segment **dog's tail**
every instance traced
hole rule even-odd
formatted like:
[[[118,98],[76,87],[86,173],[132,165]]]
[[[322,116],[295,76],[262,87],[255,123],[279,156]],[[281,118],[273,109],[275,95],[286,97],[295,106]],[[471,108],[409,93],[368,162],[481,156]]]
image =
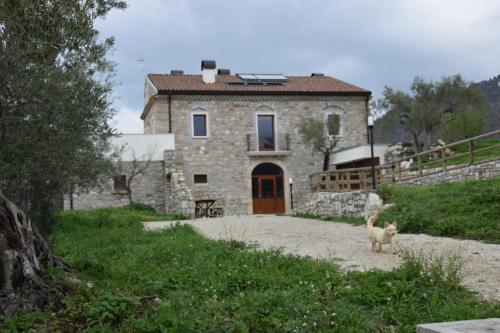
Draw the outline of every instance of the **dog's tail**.
[[[369,217],[367,221],[367,228],[369,229],[373,228],[373,225],[376,218],[376,215],[373,215],[369,216]]]

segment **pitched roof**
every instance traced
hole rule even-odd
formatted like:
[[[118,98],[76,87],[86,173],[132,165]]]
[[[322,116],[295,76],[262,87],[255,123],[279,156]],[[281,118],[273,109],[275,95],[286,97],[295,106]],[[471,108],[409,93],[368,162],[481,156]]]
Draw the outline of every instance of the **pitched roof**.
[[[236,75],[217,75],[215,83],[207,84],[202,82],[202,75],[183,75],[161,74],[148,74],[147,76],[158,91],[158,94],[234,94],[238,95],[242,94],[247,95],[275,94],[288,95],[364,95],[369,96],[371,92],[340,80],[326,76],[287,76],[288,80],[281,85],[238,85],[237,82],[245,82]]]

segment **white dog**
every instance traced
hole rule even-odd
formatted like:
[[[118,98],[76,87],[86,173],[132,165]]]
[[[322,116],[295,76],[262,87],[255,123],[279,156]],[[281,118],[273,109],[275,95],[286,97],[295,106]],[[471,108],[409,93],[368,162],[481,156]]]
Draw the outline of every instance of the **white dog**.
[[[394,222],[390,224],[386,222],[384,228],[376,227],[373,226],[375,219],[376,221],[377,213],[375,213],[368,218],[367,225],[368,235],[372,245],[372,251],[382,252],[382,244],[390,244],[390,249],[393,254],[396,254],[395,250],[393,246],[393,239],[397,232],[397,224],[398,223]]]

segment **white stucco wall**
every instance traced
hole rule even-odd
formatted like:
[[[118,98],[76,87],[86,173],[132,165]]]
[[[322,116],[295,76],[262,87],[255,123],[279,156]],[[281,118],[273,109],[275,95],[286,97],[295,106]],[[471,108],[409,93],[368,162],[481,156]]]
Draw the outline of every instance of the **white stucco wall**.
[[[175,145],[174,134],[120,134],[112,138],[112,146],[119,147],[125,146],[120,156],[122,161],[132,161],[134,154],[137,159],[141,160],[141,157],[145,156],[150,149],[154,149],[154,152],[152,160],[159,161],[164,159],[164,150],[175,150]]]
[[[371,157],[371,149],[369,144],[365,144],[367,145],[363,145],[339,151],[332,154],[332,158],[330,164],[333,165],[339,164],[347,162],[354,161]],[[375,144],[374,147],[374,156],[379,158],[381,164],[385,163],[384,155],[388,145]]]

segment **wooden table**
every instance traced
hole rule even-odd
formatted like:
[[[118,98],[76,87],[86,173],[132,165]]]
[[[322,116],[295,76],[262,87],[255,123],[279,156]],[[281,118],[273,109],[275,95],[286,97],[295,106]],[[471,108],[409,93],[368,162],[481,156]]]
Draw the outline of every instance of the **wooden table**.
[[[195,208],[195,217],[198,218],[206,217],[210,217],[210,208],[215,204],[216,200],[199,200],[195,201],[195,203],[196,207]]]

